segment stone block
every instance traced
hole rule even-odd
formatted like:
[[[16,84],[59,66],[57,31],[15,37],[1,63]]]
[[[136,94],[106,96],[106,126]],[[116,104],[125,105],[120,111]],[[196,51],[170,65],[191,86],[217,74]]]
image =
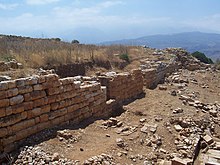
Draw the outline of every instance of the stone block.
[[[33,107],[33,101],[28,101],[30,102],[23,102],[24,111],[25,110],[29,110],[33,109],[34,105]]]
[[[16,84],[15,80],[11,80],[13,81],[7,81],[8,87],[9,89],[14,88],[16,88]]]
[[[48,96],[49,95],[50,97],[50,95],[54,95],[58,94],[62,92],[62,89],[60,87],[56,87],[54,88],[50,88],[46,90]]]
[[[24,99],[23,95],[20,95],[10,98],[10,105],[14,105],[22,103],[24,100]]]
[[[11,108],[12,112],[12,114],[15,114],[20,113],[24,111],[24,107],[23,104],[17,104],[19,105],[14,105],[7,108]]]
[[[52,111],[49,115],[49,120],[51,120],[60,116],[64,116],[67,112],[67,109],[65,108],[61,109],[55,111]]]
[[[46,104],[45,102],[45,98],[41,98],[33,101],[33,106],[34,108],[42,106]]]
[[[46,82],[45,76],[40,76],[38,79],[38,83],[42,83]]]
[[[23,112],[21,113],[12,115],[0,118],[0,127],[4,127],[12,125],[21,121],[22,120],[23,120],[27,118],[27,112]]]
[[[21,79],[17,79],[15,80],[16,86],[17,87],[23,87],[27,84],[25,82],[28,80],[25,78],[19,78]]]
[[[48,104],[50,104],[56,102],[56,95],[52,95],[54,96],[48,96]]]
[[[8,90],[7,91],[7,97],[12,97],[18,95],[18,88],[12,88]]]
[[[0,138],[4,137],[8,135],[8,131],[7,128],[0,128]]]
[[[9,89],[8,88],[8,83],[4,81],[0,82],[0,91],[5,90]]]
[[[41,108],[35,108],[33,109],[28,111],[28,119],[35,117],[36,117],[42,114],[42,112]]]
[[[53,126],[50,121],[46,121],[48,122],[39,123],[37,126],[37,131],[41,131],[45,129],[50,128],[52,126]]]
[[[1,107],[5,107],[9,106],[9,99],[3,99],[1,100],[0,101],[0,109]]]
[[[206,144],[210,144],[214,142],[213,138],[211,136],[207,135],[206,135],[202,138],[208,143]]]
[[[6,137],[2,139],[2,144],[4,147],[16,141],[16,136],[15,135],[11,135],[13,136]]]
[[[51,110],[57,110],[59,107],[59,103],[57,102],[53,103],[51,105]]]
[[[48,114],[44,114],[40,116],[40,120],[41,124],[43,122],[45,122],[49,120],[49,118]]]
[[[7,91],[0,91],[0,99],[6,99],[7,97]]]
[[[43,90],[45,89],[43,85],[42,84],[38,84],[33,86],[34,91],[38,91]]]
[[[46,92],[44,91],[32,91],[34,92],[24,94],[25,101],[30,101],[45,97],[46,96]]]
[[[18,90],[19,94],[23,94],[32,92],[33,91],[33,87],[31,86],[21,86],[23,87],[18,87]]]
[[[41,107],[42,113],[42,114],[50,112],[51,108],[51,106],[50,105],[46,105]]]
[[[21,130],[25,129],[34,125],[35,125],[35,120],[33,119],[29,119],[31,120],[20,121],[22,122],[17,123],[9,128],[11,129],[13,133],[15,133]]]
[[[30,86],[35,85],[39,82],[38,81],[39,76],[35,76],[27,78],[26,83],[26,85],[32,85]]]
[[[6,116],[6,109],[4,108],[0,108],[0,117],[2,117]]]
[[[172,159],[172,165],[188,165],[192,164],[193,161],[190,159],[183,159],[176,157]]]

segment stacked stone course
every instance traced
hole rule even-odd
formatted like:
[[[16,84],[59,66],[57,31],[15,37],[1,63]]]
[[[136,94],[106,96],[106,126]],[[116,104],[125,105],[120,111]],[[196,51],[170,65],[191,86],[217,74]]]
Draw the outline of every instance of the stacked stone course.
[[[130,73],[124,73],[116,74],[113,76],[108,76],[100,77],[101,84],[100,82],[91,80],[87,77],[87,81],[80,80],[76,77],[71,77],[60,79],[56,74],[52,74],[41,76],[36,76],[8,81],[4,81],[0,82],[0,159],[3,153],[8,153],[19,147],[20,141],[42,130],[66,123],[70,122],[77,123],[85,119],[92,117],[102,117],[108,115],[114,111],[121,102],[127,99],[132,98],[143,92],[143,82],[141,70],[135,70]],[[103,84],[104,80],[108,83]]]
[[[122,102],[132,98],[134,98],[142,93],[143,93],[143,79],[141,70],[137,69],[138,70],[132,70],[131,73],[117,73],[119,74],[114,73],[110,74],[112,75],[106,74],[98,77],[100,81],[103,86],[106,86],[107,90],[107,99],[115,99],[117,102],[122,103]]]
[[[95,115],[104,113],[105,111],[106,100],[104,87],[101,88],[100,82],[87,82],[75,81],[74,77],[61,79],[56,75],[51,74],[45,76],[25,78],[9,81],[0,82],[0,153],[9,152],[16,148],[16,143],[23,139],[40,131],[63,123],[72,120],[73,122],[77,122]]]

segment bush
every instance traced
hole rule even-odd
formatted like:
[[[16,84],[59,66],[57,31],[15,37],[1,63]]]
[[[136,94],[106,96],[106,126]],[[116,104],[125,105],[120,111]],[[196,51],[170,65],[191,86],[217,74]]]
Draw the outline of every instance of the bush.
[[[0,55],[0,61],[4,61],[8,62],[12,60],[13,59],[15,58],[11,55]]]
[[[208,64],[213,64],[213,61],[205,55],[205,54],[198,51],[197,51],[193,53],[192,52],[192,56],[196,58],[202,62]]]
[[[130,62],[130,60],[128,54],[121,54],[120,56],[119,54],[119,58],[128,62]]]

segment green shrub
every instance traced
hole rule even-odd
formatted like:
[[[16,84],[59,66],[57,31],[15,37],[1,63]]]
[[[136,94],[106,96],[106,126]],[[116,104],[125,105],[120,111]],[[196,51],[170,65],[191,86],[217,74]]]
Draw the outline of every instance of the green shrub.
[[[192,52],[192,56],[196,58],[202,62],[208,64],[213,64],[213,63],[212,59],[208,58],[205,54],[198,51],[197,51],[193,53]]]
[[[119,58],[128,62],[130,62],[130,60],[128,54],[121,54],[120,56],[119,54]]]
[[[0,55],[0,61],[4,61],[8,62],[12,60],[13,58],[13,56],[11,55]]]

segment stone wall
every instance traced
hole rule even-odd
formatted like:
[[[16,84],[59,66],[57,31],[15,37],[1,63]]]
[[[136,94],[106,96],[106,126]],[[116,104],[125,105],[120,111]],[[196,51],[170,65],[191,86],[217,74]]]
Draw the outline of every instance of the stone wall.
[[[23,66],[20,62],[19,64],[16,60],[12,60],[8,62],[2,61],[0,61],[0,72],[5,71],[7,71],[11,69],[22,69],[23,67]]]
[[[132,70],[131,73],[120,73],[116,74],[115,72],[110,72],[106,74],[102,75],[98,77],[101,83],[101,85],[106,86],[107,90],[107,99],[114,99],[118,102],[122,102],[128,99],[138,96],[139,94],[143,93],[143,79],[141,70]]]
[[[152,68],[152,66],[151,64],[149,68],[151,69],[144,69],[142,70],[144,86],[147,88],[152,89],[156,88],[157,84],[162,83],[164,82],[166,75],[171,73],[180,68],[181,66],[181,65],[175,62],[167,63],[163,63],[159,62],[161,63],[154,63]]]
[[[63,123],[67,121],[78,122],[84,119],[86,119],[92,116],[99,116],[106,112],[105,87],[101,87],[100,83],[95,81],[85,82],[75,81],[74,77],[70,78],[59,79],[57,75],[50,74],[45,76],[25,78],[12,81],[8,81],[0,82],[0,153],[13,151],[17,146],[17,142],[27,137],[47,128],[50,128]]]
[[[79,79],[79,76],[60,79],[56,74],[52,74],[41,76],[36,76],[32,77],[0,82],[0,158],[3,153],[8,153],[17,148],[22,140],[32,135],[45,129],[49,128],[69,122],[73,123],[77,123],[85,119],[93,117],[101,117],[106,116],[113,112],[116,108],[120,108],[119,104],[125,100],[136,97],[139,94],[143,92],[143,82],[142,75],[140,70],[135,70],[130,73],[123,73],[111,75],[100,76],[101,83],[94,81],[88,77],[84,77],[87,80]]]

